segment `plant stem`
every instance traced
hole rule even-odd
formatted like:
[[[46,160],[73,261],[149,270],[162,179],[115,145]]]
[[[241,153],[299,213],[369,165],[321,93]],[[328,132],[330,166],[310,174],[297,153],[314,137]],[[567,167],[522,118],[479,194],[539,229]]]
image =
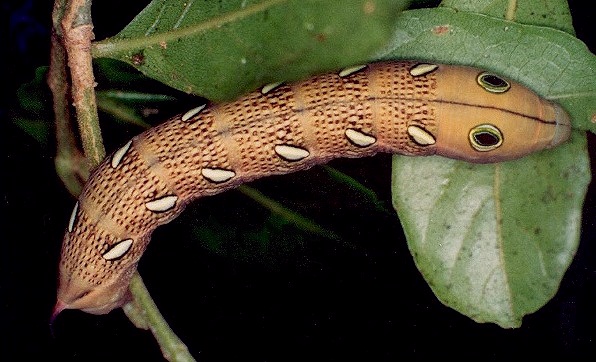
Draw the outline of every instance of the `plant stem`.
[[[91,42],[94,37],[90,11],[91,5],[91,0],[69,0],[60,22],[72,84],[72,94],[84,151],[86,157],[93,167],[98,165],[105,156],[105,149],[103,143],[97,110],[94,90],[95,84],[92,67],[92,58],[90,52]]]
[[[90,168],[83,155],[77,147],[74,133],[70,125],[71,115],[69,103],[70,95],[68,87],[68,77],[66,73],[66,52],[59,40],[57,34],[53,33],[51,42],[50,63],[48,74],[47,82],[53,96],[53,106],[55,122],[56,142],[56,148],[55,167],[58,175],[70,193],[74,196],[79,195],[85,181],[89,176]]]
[[[66,50],[61,41],[60,18],[63,14],[65,3],[61,0],[55,2],[52,16],[54,25],[51,37],[50,60],[47,82],[53,97],[53,108],[55,121],[56,143],[56,153],[55,162],[56,172],[70,193],[74,196],[80,194],[83,185],[89,174],[90,168],[83,155],[77,147],[75,136],[71,126],[70,97],[70,92],[67,71]]]
[[[125,311],[128,315],[131,308],[135,309],[138,307],[142,312],[144,319],[157,341],[165,358],[169,361],[186,362],[195,360],[189,352],[186,346],[176,335],[171,329],[156,306],[144,284],[138,272],[132,278],[129,288],[134,297],[134,306],[125,306]]]

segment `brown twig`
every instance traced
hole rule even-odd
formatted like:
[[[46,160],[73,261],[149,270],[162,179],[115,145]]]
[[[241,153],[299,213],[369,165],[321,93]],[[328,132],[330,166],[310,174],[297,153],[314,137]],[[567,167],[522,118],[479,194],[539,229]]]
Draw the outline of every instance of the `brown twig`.
[[[83,155],[77,146],[76,138],[71,126],[70,97],[69,78],[66,69],[66,51],[61,41],[60,33],[61,28],[54,26],[51,38],[50,61],[47,82],[53,96],[53,107],[55,119],[56,141],[56,152],[55,165],[57,173],[71,194],[76,197],[80,192],[85,181],[89,177],[90,168]],[[62,13],[63,5],[62,1],[56,1],[53,13],[54,25]]]
[[[72,94],[81,136],[84,153],[88,161],[94,166],[98,165],[105,156],[105,150],[101,134],[94,90],[95,84],[92,67],[92,58],[90,53],[91,43],[94,38],[93,27],[90,10],[92,0],[68,0],[61,19],[60,23],[72,84]]]

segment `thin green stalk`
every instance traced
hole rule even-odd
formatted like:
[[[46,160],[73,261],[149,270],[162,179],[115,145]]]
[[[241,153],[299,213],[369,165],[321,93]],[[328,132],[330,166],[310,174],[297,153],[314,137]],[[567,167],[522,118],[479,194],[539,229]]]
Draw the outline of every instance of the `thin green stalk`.
[[[186,346],[176,335],[169,326],[165,320],[154,302],[145,286],[138,272],[132,278],[129,288],[134,297],[136,306],[140,307],[144,318],[158,343],[164,356],[168,361],[185,362],[196,361],[189,352]],[[132,308],[130,305],[125,310]]]
[[[355,179],[348,175],[332,167],[327,165],[323,165],[322,168],[335,180],[343,183],[357,192],[363,195],[369,202],[373,203],[378,210],[384,212],[394,212],[389,210],[385,207],[383,203],[378,197],[374,191],[365,186],[361,183]]]
[[[268,209],[272,212],[279,215],[290,222],[294,224],[301,229],[309,232],[329,238],[336,241],[341,239],[337,234],[322,227],[311,220],[291,210],[274,200],[266,196],[257,190],[251,187],[244,185],[238,187],[239,191]]]

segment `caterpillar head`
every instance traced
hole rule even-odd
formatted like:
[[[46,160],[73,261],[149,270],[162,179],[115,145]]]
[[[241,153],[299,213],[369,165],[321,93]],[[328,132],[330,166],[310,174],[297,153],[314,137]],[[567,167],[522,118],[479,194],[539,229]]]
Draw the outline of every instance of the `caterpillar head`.
[[[52,320],[62,311],[66,309],[77,309],[94,314],[105,314],[116,308],[120,307],[131,299],[128,288],[131,279],[136,269],[140,255],[144,249],[143,243],[133,243],[133,239],[118,240],[118,238],[99,228],[96,223],[92,223],[87,220],[78,221],[89,217],[79,207],[78,202],[73,211],[63,243],[61,259],[59,269],[59,284],[56,304],[53,311]]]
[[[566,141],[570,137],[571,125],[568,114],[558,105],[545,100],[529,89],[520,84],[491,73],[467,67],[451,67],[441,66],[437,71],[437,82],[436,95],[440,105],[434,109],[437,122],[436,134],[428,135],[421,134],[423,142],[425,135],[434,139],[437,154],[447,157],[482,163],[506,161],[519,158],[542,149],[554,147]]]
[[[53,321],[59,313],[66,309],[78,309],[91,314],[105,314],[116,308],[120,307],[130,300],[130,294],[128,288],[132,275],[137,268],[130,268],[124,271],[124,274],[114,278],[112,282],[108,281],[98,285],[94,285],[77,275],[71,274],[65,271],[61,271],[61,275],[56,304],[53,311],[51,319]]]

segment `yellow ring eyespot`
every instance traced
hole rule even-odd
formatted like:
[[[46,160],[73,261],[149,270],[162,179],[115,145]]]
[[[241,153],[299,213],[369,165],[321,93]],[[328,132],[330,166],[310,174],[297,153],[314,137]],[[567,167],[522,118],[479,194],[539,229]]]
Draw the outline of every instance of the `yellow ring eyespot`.
[[[493,150],[501,146],[503,140],[503,136],[500,130],[496,127],[490,124],[482,124],[477,126],[470,130],[469,135],[469,140],[472,147],[476,150],[481,152],[485,152]]]
[[[502,78],[494,74],[486,72],[483,72],[478,75],[477,79],[477,83],[483,88],[488,91],[492,93],[503,93],[509,90],[511,86],[509,82]]]

